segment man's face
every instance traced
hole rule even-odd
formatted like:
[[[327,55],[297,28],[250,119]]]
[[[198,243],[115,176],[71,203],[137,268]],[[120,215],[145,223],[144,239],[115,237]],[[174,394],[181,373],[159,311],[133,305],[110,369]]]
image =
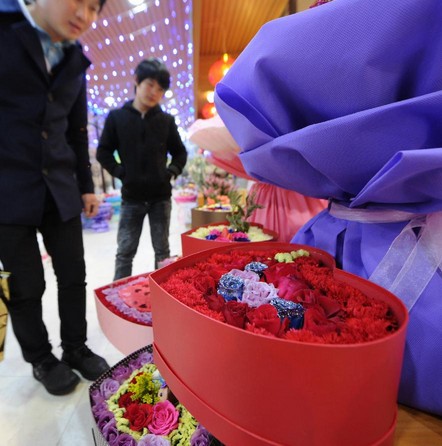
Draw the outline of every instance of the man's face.
[[[147,109],[149,109],[155,106],[160,102],[164,95],[165,91],[155,79],[145,78],[141,83],[137,84],[136,93],[136,97],[140,104]]]
[[[53,41],[72,40],[78,39],[97,19],[100,8],[100,4],[99,0],[36,0],[34,7],[43,28],[51,37]]]

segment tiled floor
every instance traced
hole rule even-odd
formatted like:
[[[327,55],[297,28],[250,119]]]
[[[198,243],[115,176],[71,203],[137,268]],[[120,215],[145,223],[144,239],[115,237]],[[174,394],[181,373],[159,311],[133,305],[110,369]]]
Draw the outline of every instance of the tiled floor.
[[[31,366],[23,360],[19,347],[9,324],[6,341],[4,362],[0,362],[0,446],[85,446],[94,445],[91,430],[92,422],[88,397],[89,381],[82,380],[73,393],[62,397],[51,396],[32,376]],[[112,281],[116,243],[116,234],[117,222],[114,216],[109,232],[95,233],[89,230],[84,232],[84,239],[86,255],[88,290],[88,344],[91,349],[102,355],[113,365],[124,357],[107,339],[101,331],[96,314],[93,290]],[[56,301],[56,283],[49,261],[45,267],[46,281],[46,292],[44,298],[44,317],[56,355],[60,355],[59,325]],[[153,270],[153,251],[151,247],[148,223],[146,219],[138,253],[134,262],[133,275]],[[180,234],[187,229],[188,216],[174,206],[172,212],[172,220],[170,237],[171,255],[181,255]]]
[[[31,366],[24,361],[13,333],[9,325],[6,339],[5,360],[0,363],[0,446],[94,446],[91,430],[93,423],[90,413],[88,390],[90,382],[83,380],[72,394],[60,397],[51,396],[32,376]],[[107,339],[102,333],[97,318],[93,290],[112,282],[116,239],[117,221],[114,217],[108,232],[96,233],[88,230],[84,232],[84,236],[88,277],[88,344],[95,352],[102,354],[112,366],[124,357]],[[442,445],[442,423],[440,417],[435,417],[410,409],[400,407],[395,446]],[[59,327],[56,302],[56,285],[49,261],[45,268],[47,289],[44,298],[44,318],[51,336],[55,354],[60,355],[58,331]],[[190,210],[183,211],[183,207],[179,208],[175,205],[173,208],[170,240],[172,256],[181,254],[180,234],[189,228],[190,218]],[[150,241],[148,222],[146,221],[137,255],[134,262],[133,275],[153,270],[153,252]]]

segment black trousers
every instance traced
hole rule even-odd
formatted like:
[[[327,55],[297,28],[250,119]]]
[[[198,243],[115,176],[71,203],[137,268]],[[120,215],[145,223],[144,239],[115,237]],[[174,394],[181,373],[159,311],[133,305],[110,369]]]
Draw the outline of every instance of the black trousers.
[[[21,347],[24,359],[31,363],[38,362],[51,352],[52,348],[42,316],[42,299],[45,288],[44,271],[37,238],[37,230],[41,233],[47,251],[51,258],[58,285],[58,309],[60,320],[60,329],[61,345],[63,349],[70,349],[84,344],[86,340],[86,293],[84,253],[81,220],[80,215],[66,222],[61,221],[53,199],[48,192],[42,224],[38,227],[18,225],[0,225],[0,258],[6,271],[12,272],[9,281],[11,298],[8,307],[14,333]],[[46,304],[56,305],[55,296],[47,296]]]

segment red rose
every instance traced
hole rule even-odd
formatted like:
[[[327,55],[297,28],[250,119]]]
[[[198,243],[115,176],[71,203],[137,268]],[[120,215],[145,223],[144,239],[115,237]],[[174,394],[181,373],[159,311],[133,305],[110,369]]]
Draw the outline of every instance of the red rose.
[[[322,307],[325,313],[328,318],[335,316],[341,311],[341,307],[339,303],[335,300],[325,296],[322,295],[318,297],[318,302],[321,307]]]
[[[131,403],[126,409],[124,417],[128,419],[130,424],[130,429],[137,431],[141,431],[145,427],[147,428],[149,424],[152,420],[153,410],[152,406],[149,404],[145,404]]]
[[[244,303],[235,301],[229,301],[224,304],[222,311],[227,323],[231,325],[235,326],[239,328],[244,328],[245,322],[246,314],[249,309],[248,305]]]
[[[276,309],[273,305],[269,304],[264,304],[249,311],[246,316],[249,322],[257,328],[262,328],[267,331],[277,336],[281,333],[282,325]]]
[[[224,298],[215,292],[214,294],[207,295],[206,294],[205,299],[210,309],[216,311],[222,311],[223,308],[225,304],[225,302]]]
[[[194,278],[193,284],[197,290],[204,294],[202,295],[216,293],[216,281],[211,277],[206,274],[200,274]]]
[[[132,393],[131,392],[127,392],[120,396],[118,403],[119,407],[123,407],[127,408],[129,405],[133,403],[133,401],[131,398]]]
[[[324,310],[320,305],[307,309],[304,314],[304,322],[303,329],[308,330],[312,332],[317,335],[321,336],[331,332],[336,331],[340,324],[339,318],[327,318]]]
[[[269,267],[264,271],[264,275],[266,282],[271,283],[276,287],[279,287],[279,280],[285,277],[290,276],[296,279],[301,279],[302,277],[298,270],[297,264],[294,262],[289,263],[277,263]]]
[[[303,290],[309,289],[308,285],[304,282],[298,279],[293,276],[286,276],[280,278],[277,286],[278,290],[278,296],[284,299],[297,302],[296,296]]]

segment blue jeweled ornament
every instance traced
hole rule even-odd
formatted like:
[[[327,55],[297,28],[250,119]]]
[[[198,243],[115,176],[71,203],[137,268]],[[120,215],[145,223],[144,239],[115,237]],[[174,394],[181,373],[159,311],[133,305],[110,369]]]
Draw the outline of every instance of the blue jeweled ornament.
[[[235,300],[237,301],[242,299],[243,292],[244,286],[244,280],[239,277],[229,273],[225,273],[227,274],[222,275],[218,284],[217,292],[227,301]]]
[[[304,314],[305,310],[302,304],[293,302],[285,299],[277,298],[273,298],[270,302],[276,309],[281,320],[287,318],[291,321],[289,327],[295,329],[300,329],[303,327],[304,319]]]
[[[242,237],[240,236],[236,236],[235,238],[235,242],[250,242],[250,239],[246,236]]]
[[[244,269],[247,271],[249,271],[253,272],[257,274],[261,277],[263,274],[264,270],[268,268],[269,267],[265,264],[260,262],[251,262],[247,264]]]

